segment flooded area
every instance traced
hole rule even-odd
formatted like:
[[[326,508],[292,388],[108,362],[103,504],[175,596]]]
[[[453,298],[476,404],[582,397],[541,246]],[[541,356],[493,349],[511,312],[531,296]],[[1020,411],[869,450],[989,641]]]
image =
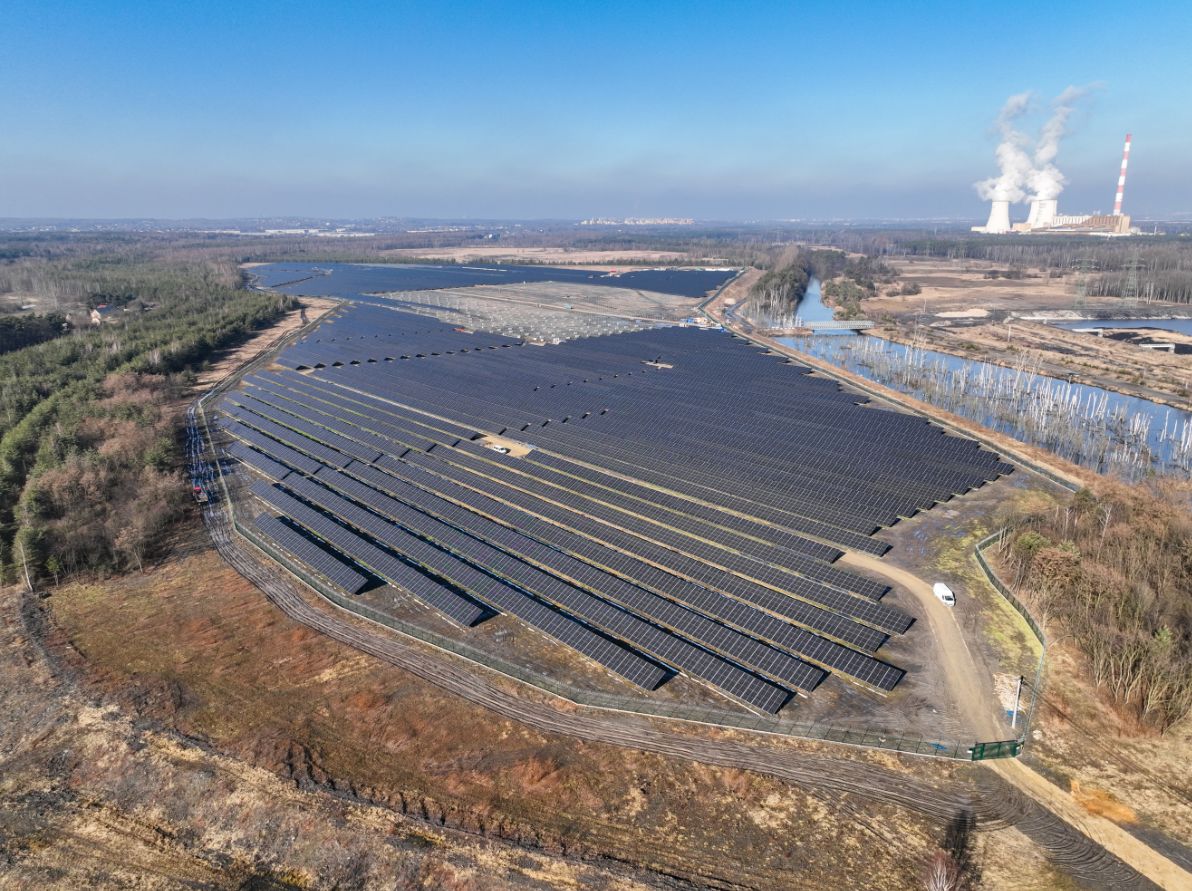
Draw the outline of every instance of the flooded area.
[[[846,333],[779,339],[783,343],[859,375],[1033,445],[1044,447],[1065,459],[1098,472],[1135,480],[1156,473],[1192,477],[1192,413],[1092,386],[1045,376],[1025,358],[1017,367],[1002,366],[869,336]],[[831,308],[824,306],[818,282],[814,281],[796,311],[804,319],[830,318]],[[1073,326],[1118,325],[1117,321],[1084,322]],[[1192,320],[1151,320],[1190,325]],[[1132,320],[1140,326],[1148,320]]]
[[[1030,444],[1044,447],[1065,459],[1098,472],[1138,479],[1152,473],[1192,476],[1192,413],[1103,389],[1046,377],[1025,362],[1017,367],[1005,367],[863,335],[849,336],[782,338],[782,343]]]
[[[1132,318],[1134,319],[1096,319],[1076,321],[1054,322],[1048,323],[1069,330],[1102,329],[1151,329],[1173,331],[1192,336],[1192,318],[1167,318],[1145,319]]]

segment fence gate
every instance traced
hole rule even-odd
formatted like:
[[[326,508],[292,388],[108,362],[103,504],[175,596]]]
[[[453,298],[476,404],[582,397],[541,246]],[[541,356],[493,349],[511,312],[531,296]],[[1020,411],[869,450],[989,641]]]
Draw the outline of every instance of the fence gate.
[[[1009,740],[990,742],[977,742],[969,750],[972,761],[1000,758],[1010,758],[1017,757],[1022,747],[1022,739]]]

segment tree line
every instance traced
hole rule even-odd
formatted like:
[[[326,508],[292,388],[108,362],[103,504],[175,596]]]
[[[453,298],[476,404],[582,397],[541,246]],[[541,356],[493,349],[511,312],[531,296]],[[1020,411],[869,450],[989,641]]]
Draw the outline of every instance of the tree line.
[[[1011,520],[999,556],[1014,588],[1045,623],[1061,629],[1083,655],[1087,675],[1119,709],[1133,714],[1144,725],[1165,733],[1192,714],[1192,510],[1186,490],[1107,483],[1097,494],[1085,488],[1050,511],[1021,514]]]
[[[123,313],[112,323],[80,329],[0,355],[0,572],[29,582],[84,569],[123,569],[139,566],[152,550],[185,489],[181,473],[179,400],[188,374],[218,350],[234,345],[274,321],[292,304],[292,298],[239,289],[237,265],[229,259],[205,258],[178,260],[144,244],[108,251],[101,240],[82,251],[73,249],[38,259],[32,278],[56,292],[69,292],[84,302],[97,295],[131,295],[155,307],[143,313]]]
[[[789,317],[794,312],[813,277],[819,279],[827,302],[837,307],[838,314],[845,318],[859,318],[862,314],[860,300],[876,294],[879,285],[895,279],[895,272],[878,257],[850,254],[841,249],[798,246],[788,246],[775,255],[764,275],[755,283],[746,300],[743,310],[747,316],[757,319]]]

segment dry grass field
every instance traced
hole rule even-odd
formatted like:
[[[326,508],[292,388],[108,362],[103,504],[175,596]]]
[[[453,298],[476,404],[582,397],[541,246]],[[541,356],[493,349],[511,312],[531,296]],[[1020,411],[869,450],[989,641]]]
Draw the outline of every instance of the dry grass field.
[[[671,875],[699,884],[764,888],[819,887],[831,876],[871,887],[907,888],[935,843],[935,828],[908,813],[867,802],[861,820],[851,802],[827,800],[761,774],[705,766],[635,751],[544,735],[443,693],[406,673],[293,624],[209,550],[200,550],[139,577],[64,586],[47,600],[51,618],[93,695],[119,704],[135,717],[294,783],[421,818],[438,832],[453,829],[538,852],[601,862],[610,857],[639,879]],[[877,844],[872,837],[874,824],[883,827]]]

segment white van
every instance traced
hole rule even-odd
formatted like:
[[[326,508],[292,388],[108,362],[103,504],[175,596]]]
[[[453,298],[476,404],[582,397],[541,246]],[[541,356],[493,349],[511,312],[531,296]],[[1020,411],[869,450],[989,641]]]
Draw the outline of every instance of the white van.
[[[936,582],[933,586],[933,592],[938,599],[944,604],[950,607],[955,605],[955,596],[952,590],[945,584],[941,582]]]

